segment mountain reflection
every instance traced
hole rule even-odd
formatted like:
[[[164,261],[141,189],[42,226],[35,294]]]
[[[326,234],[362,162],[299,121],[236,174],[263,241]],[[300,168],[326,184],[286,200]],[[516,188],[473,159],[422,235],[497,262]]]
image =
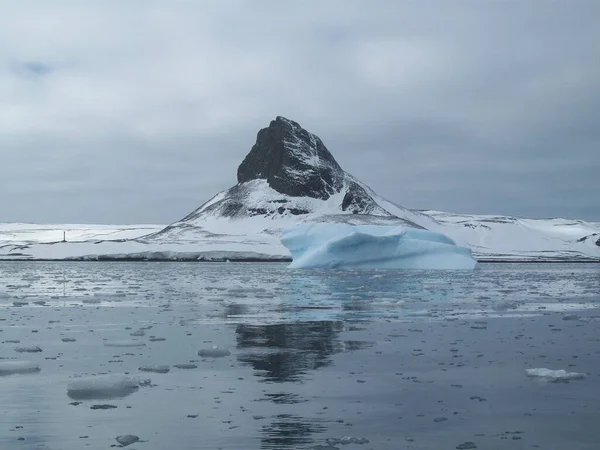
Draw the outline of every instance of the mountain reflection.
[[[319,322],[292,323],[264,325],[249,325],[241,324],[237,326],[236,333],[238,349],[244,350],[238,357],[240,362],[251,365],[265,381],[276,382],[290,382],[299,381],[301,377],[306,371],[318,369],[331,364],[331,356],[344,350],[344,346],[339,337],[339,333],[344,329],[343,322],[324,321]]]
[[[295,415],[283,414],[274,417],[272,423],[263,427],[262,431],[265,435],[262,439],[262,448],[267,449],[273,449],[290,448],[295,449],[315,442],[311,436],[316,433],[321,433],[327,430],[325,427],[317,423]]]

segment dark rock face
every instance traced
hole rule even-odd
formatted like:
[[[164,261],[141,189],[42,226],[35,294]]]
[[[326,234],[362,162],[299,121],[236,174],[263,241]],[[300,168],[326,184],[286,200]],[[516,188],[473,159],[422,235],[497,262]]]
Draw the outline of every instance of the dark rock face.
[[[355,183],[351,183],[343,199],[341,207],[343,211],[349,211],[355,214],[359,214],[370,213],[373,208],[373,200],[367,192],[362,187]]]
[[[270,187],[281,193],[294,197],[300,197],[305,196],[325,200],[342,189],[344,182],[344,172],[324,145],[320,138],[310,133],[295,122],[282,117],[276,117],[267,128],[261,129],[258,133],[256,142],[249,153],[238,168],[237,177],[239,184],[256,179],[266,179]]]
[[[600,237],[595,243],[596,245],[600,247]]]
[[[166,235],[177,237],[187,230],[196,227],[195,222],[207,218],[247,219],[252,217],[277,219],[297,217],[299,222],[306,219],[341,220],[335,216],[348,216],[353,223],[362,220],[366,223],[371,223],[375,220],[401,221],[411,226],[419,226],[409,221],[400,219],[377,203],[368,187],[344,172],[319,137],[302,128],[298,123],[278,116],[268,127],[259,131],[256,142],[239,167],[237,174],[238,184],[220,193],[179,221],[154,234],[145,237],[146,240]],[[281,196],[263,192],[266,183]],[[313,199],[328,201],[327,207],[323,209]],[[202,229],[201,234],[207,236],[216,234]],[[339,194],[334,201],[331,197],[335,194]],[[351,216],[347,213],[364,217]]]

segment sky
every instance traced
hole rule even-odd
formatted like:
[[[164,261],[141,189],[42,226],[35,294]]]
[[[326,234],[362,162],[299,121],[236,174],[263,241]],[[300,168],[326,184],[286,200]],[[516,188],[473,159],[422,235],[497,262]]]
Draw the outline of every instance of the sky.
[[[0,1],[0,222],[73,223],[170,223],[181,218],[218,192],[235,184],[237,167],[254,143],[257,131],[279,115],[295,120],[321,138],[343,168],[392,201],[407,208],[534,217],[563,217],[600,221],[600,8],[600,1],[444,1],[316,0],[284,2],[278,0],[160,1],[144,0]]]

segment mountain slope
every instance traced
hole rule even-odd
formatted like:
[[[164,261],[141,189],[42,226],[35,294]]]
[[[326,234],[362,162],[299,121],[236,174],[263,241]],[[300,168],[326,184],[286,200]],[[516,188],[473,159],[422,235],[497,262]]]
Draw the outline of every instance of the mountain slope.
[[[238,184],[218,194],[184,218],[161,231],[145,238],[147,242],[168,239],[176,239],[180,241],[193,241],[206,236],[227,235],[231,236],[257,234],[278,235],[285,229],[299,222],[341,222],[359,224],[398,224],[419,228],[431,228],[437,226],[434,220],[427,216],[397,206],[378,196],[367,186],[343,170],[319,138],[301,127],[298,123],[278,116],[269,126],[258,132],[256,143],[238,168]]]

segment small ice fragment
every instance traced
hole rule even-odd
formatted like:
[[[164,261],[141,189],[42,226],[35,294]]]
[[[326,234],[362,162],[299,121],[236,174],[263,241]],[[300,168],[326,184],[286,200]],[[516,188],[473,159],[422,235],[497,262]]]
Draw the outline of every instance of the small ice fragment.
[[[215,346],[209,349],[202,349],[197,352],[198,356],[205,358],[216,358],[225,357],[231,355],[231,351]]]
[[[67,395],[71,398],[78,400],[87,399],[102,399],[119,398],[127,396],[138,390],[140,386],[148,385],[151,381],[147,379],[132,378],[124,375],[110,374],[78,379],[72,382],[67,387]]]
[[[14,349],[16,352],[21,353],[33,353],[42,352],[42,350],[40,347],[36,346],[26,346],[22,347],[18,347]]]
[[[581,316],[580,316],[576,314],[570,314],[572,315],[567,315],[563,316],[562,320],[567,321],[577,321],[581,319]]]
[[[140,329],[134,332],[130,333],[130,336],[139,337],[141,337],[145,335],[145,331],[142,329]]]
[[[460,444],[457,446],[456,447],[457,450],[469,450],[476,449],[477,447],[475,443],[471,441],[469,441],[462,444]]]
[[[366,444],[370,442],[367,438],[358,438],[347,436],[340,438],[329,438],[325,441],[331,446],[340,445],[357,444],[359,445]]]
[[[122,436],[118,436],[116,439],[119,444],[124,447],[125,447],[134,443],[138,442],[140,438],[138,436],[132,435],[124,435]]]
[[[122,340],[120,341],[105,341],[104,344],[105,347],[141,347],[146,346],[146,343],[140,341],[134,340]]]
[[[194,364],[189,364],[186,363],[182,364],[175,364],[173,367],[180,369],[196,369],[198,366]]]
[[[144,372],[149,372],[158,373],[162,374],[167,373],[170,371],[170,367],[166,365],[145,365],[147,366],[142,366],[137,369]]]
[[[61,338],[62,342],[76,342],[76,339],[74,338]]]
[[[532,369],[526,369],[527,376],[541,378],[547,381],[556,382],[560,381],[582,379],[586,377],[586,374],[582,373],[571,372],[567,372],[563,369],[559,370],[553,370],[545,368],[534,368]]]
[[[40,366],[32,362],[24,361],[2,361],[0,364],[0,376],[8,375],[19,374],[35,373],[41,371]]]

